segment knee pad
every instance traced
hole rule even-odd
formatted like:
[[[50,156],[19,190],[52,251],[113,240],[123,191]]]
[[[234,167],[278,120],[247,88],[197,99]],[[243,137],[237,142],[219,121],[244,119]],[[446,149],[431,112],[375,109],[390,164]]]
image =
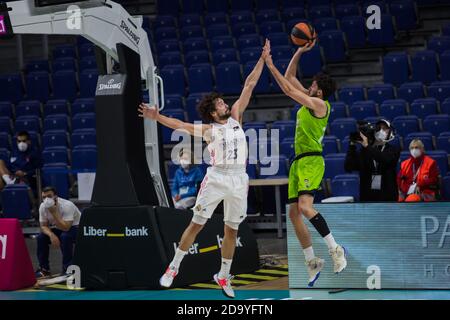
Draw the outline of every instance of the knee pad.
[[[225,224],[231,228],[235,230],[238,230],[239,228],[240,223],[238,222],[225,221]]]
[[[199,215],[195,214],[194,213],[192,220],[193,223],[200,225],[204,225],[207,221],[208,219]]]

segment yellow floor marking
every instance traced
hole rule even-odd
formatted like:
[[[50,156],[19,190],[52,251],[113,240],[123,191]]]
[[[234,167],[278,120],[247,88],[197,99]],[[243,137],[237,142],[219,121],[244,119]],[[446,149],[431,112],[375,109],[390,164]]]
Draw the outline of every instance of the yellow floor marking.
[[[212,246],[204,248],[199,249],[199,252],[202,253],[208,252],[218,249],[218,247],[219,246],[216,245]]]
[[[253,279],[266,280],[274,280],[279,278],[280,277],[265,276],[250,274],[240,274],[236,276],[239,277],[241,277]]]

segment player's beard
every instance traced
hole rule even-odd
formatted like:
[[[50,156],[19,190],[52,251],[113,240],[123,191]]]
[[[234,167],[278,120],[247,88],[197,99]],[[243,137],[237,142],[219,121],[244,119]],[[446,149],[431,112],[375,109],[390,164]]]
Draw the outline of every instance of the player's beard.
[[[232,108],[228,107],[226,112],[222,115],[220,115],[218,116],[219,120],[228,120],[230,118],[231,114],[231,109]]]

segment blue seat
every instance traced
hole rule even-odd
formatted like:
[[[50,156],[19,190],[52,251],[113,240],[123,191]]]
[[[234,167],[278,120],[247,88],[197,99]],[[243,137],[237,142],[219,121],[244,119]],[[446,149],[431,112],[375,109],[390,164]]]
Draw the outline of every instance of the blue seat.
[[[6,75],[0,75],[0,86],[3,90],[0,90],[0,101],[11,101],[12,103],[16,103],[21,100],[22,100],[24,92],[22,84],[21,74],[8,74]]]
[[[95,95],[98,78],[98,73],[97,69],[86,69],[88,70],[83,70],[80,74],[80,98],[87,98],[94,97]]]
[[[433,140],[433,135],[429,132],[412,132],[414,133],[410,133],[403,139],[404,149],[408,151],[409,145],[413,139],[420,139],[424,144],[426,150],[432,150],[434,149]]]
[[[425,51],[420,51],[415,54],[411,59],[412,71],[412,79],[415,81],[420,81],[426,84],[430,84],[432,82],[437,80],[437,69],[436,52],[428,50],[423,50]]]
[[[413,101],[410,105],[410,113],[419,117],[420,118],[424,118],[429,115],[437,114],[437,100],[434,98],[420,98],[422,99],[417,99]]]
[[[243,11],[239,11],[233,12],[230,16],[230,25],[235,25],[241,23],[246,23],[248,22],[253,23],[253,14],[251,11],[247,10],[241,10]]]
[[[257,61],[261,55],[262,50],[261,49],[260,47],[251,47],[243,49],[240,53],[240,62],[244,64],[253,61]]]
[[[157,43],[157,50],[159,55],[161,55],[165,52],[169,52],[180,51],[180,48],[179,41],[174,39],[164,39],[166,40],[162,40]]]
[[[214,52],[213,57],[213,61],[215,66],[217,66],[222,63],[225,62],[237,62],[237,58],[236,51],[233,47],[232,49],[220,49]]]
[[[450,200],[450,176],[446,176],[442,178],[442,194],[443,200]]]
[[[185,11],[183,15],[180,16],[178,20],[179,22],[179,27],[184,28],[182,27],[195,26],[201,26],[202,24],[201,20],[201,16],[197,14],[193,14],[196,12],[187,12]],[[195,3],[195,1],[191,1],[193,2],[188,2],[191,3]],[[189,3],[185,2],[186,6],[187,5]]]
[[[180,65],[182,64],[182,60],[181,58],[182,56],[181,52],[177,51],[173,51],[169,52],[165,52],[158,56],[159,67],[162,69],[166,66],[171,65]]]
[[[294,137],[295,133],[296,125],[296,121],[294,120],[279,120],[281,121],[277,121],[273,122],[271,129],[271,136],[273,136],[274,130],[278,130],[278,134],[280,142],[281,141],[285,139],[285,138]]]
[[[241,75],[240,64],[236,62],[224,62],[219,64],[216,68],[216,76],[217,90],[225,95],[230,94],[239,94],[242,89],[242,79]]]
[[[410,0],[397,0],[397,1],[390,3],[390,12],[395,18],[397,30],[409,30],[417,28],[417,19],[415,10],[414,5],[414,1]]]
[[[298,21],[303,20],[306,18],[304,6],[299,5],[296,7],[288,8],[284,8],[282,12],[281,13],[282,20],[286,22],[293,21]],[[289,31],[293,28],[287,28],[288,24],[286,24],[286,31]]]
[[[182,1],[182,12],[185,13],[195,14],[199,14],[203,13],[204,9],[205,9],[203,0],[192,0],[188,1]]]
[[[438,136],[436,142],[437,144],[437,149],[440,150],[444,150],[448,153],[450,153],[450,132],[446,131],[448,132],[444,132],[440,133],[439,138]]]
[[[29,61],[26,65],[26,69],[27,73],[42,71],[50,72],[49,71],[49,64],[48,60],[31,60],[33,61]]]
[[[259,11],[273,9],[273,10],[277,10],[279,5],[279,1],[269,0],[260,0],[256,1],[256,6]]]
[[[271,89],[270,82],[270,78],[269,71],[265,68],[264,68],[254,90],[254,93],[270,93]],[[246,79],[248,75],[252,72],[257,62],[258,61],[251,61],[246,63],[243,67],[244,79]]]
[[[200,50],[202,51],[192,51],[186,54],[185,57],[185,62],[187,67],[189,67],[193,65],[193,64],[204,63],[209,63],[209,55],[208,51],[204,50]]]
[[[424,130],[431,132],[433,135],[438,136],[442,132],[450,131],[450,115],[446,114],[439,114],[435,115],[430,115],[425,118],[425,120],[423,120],[423,124]]]
[[[176,164],[171,161],[169,161],[167,165],[167,176],[169,179],[173,179],[177,170],[179,167],[180,166]]]
[[[7,164],[10,160],[10,151],[8,149],[4,148],[0,148],[0,159],[6,162]]]
[[[379,104],[381,104],[384,100],[393,99],[394,99],[394,89],[392,85],[390,84],[379,84],[373,86],[367,90],[367,95],[369,100],[372,100]]]
[[[250,34],[246,35],[240,36],[237,42],[238,46],[241,51],[247,48],[251,48],[254,49],[259,48],[261,51],[261,37],[257,34]]]
[[[159,27],[155,32],[155,38],[156,42],[159,42],[163,40],[168,39],[178,40],[177,29],[174,27]]]
[[[274,32],[268,34],[267,37],[270,41],[271,42],[271,46],[284,46],[291,45],[289,35],[283,32]]]
[[[293,53],[292,47],[290,46],[279,46],[275,47],[272,47],[271,50],[272,57],[274,61],[278,60],[289,59],[289,61],[292,57]]]
[[[21,220],[32,219],[31,210],[31,205],[29,195],[28,186],[23,184],[13,184],[5,186],[1,193],[1,197],[3,210],[3,214],[5,218],[13,218]]]
[[[275,8],[273,9],[259,10],[256,14],[256,22],[259,24],[266,21],[278,21],[279,19],[278,11]]]
[[[87,57],[90,58],[95,58],[95,46],[91,43],[85,43],[80,46],[78,51],[79,53],[79,57],[82,59]]]
[[[280,3],[283,9],[289,9],[294,8],[300,6],[304,6],[305,2],[304,0],[281,0]]]
[[[230,0],[230,5],[231,9],[233,12],[242,10],[246,10],[253,11],[254,7],[253,2],[253,0]]]
[[[157,1],[156,3],[156,7],[159,17],[163,16],[164,15],[172,15],[177,16],[180,10],[180,1],[176,0],[170,0],[166,1]]]
[[[439,169],[440,173],[443,175],[447,172],[448,172],[449,167],[448,162],[448,155],[446,151],[442,150],[430,150],[432,151],[427,151],[426,154],[432,158],[437,162]]]
[[[327,17],[331,17],[332,15],[331,8],[330,6],[326,6],[316,5],[309,8],[309,18],[313,21],[318,18]]]
[[[184,67],[181,65],[174,65],[172,66],[168,66],[164,67],[161,71],[161,76],[164,81],[164,89],[166,94],[178,94],[183,96],[185,93],[186,82],[185,80]]]
[[[274,63],[277,68],[281,74],[284,74],[290,62],[290,59],[277,59],[279,60],[274,60]],[[272,75],[270,75],[271,77],[272,87],[272,91],[275,92],[279,93],[282,92],[282,91],[278,84]]]
[[[335,177],[336,175],[341,174],[345,174],[344,164],[345,162],[345,158],[346,154],[344,153],[338,153],[334,154],[327,154],[324,158],[325,164],[325,168],[324,179],[331,179]]]
[[[79,98],[74,101],[71,107],[71,112],[73,117],[74,116],[79,113],[86,113],[95,112],[95,102],[94,98]]]
[[[347,105],[352,105],[354,102],[359,101],[365,100],[364,93],[364,88],[361,86],[349,86],[345,87],[342,87],[339,91],[339,99],[340,101],[344,101]]]
[[[372,117],[377,116],[376,107],[376,105],[374,101],[370,100],[366,101],[358,101],[352,104],[349,110],[350,117],[352,117],[358,120],[361,120],[367,117]]]
[[[58,71],[52,74],[53,86],[53,99],[66,99],[72,101],[75,99],[77,94],[76,75],[74,71],[62,70],[64,71]]]
[[[208,25],[227,23],[227,18],[226,11],[212,11],[208,10],[208,14],[204,17],[205,26],[210,26]],[[222,3],[225,3],[223,0]]]
[[[383,74],[385,83],[390,83],[394,85],[399,86],[404,83],[408,81],[409,73],[409,67],[408,60],[406,52],[396,52],[392,53],[389,53],[383,57]]]
[[[242,23],[239,23],[232,26],[232,31],[235,38],[238,38],[243,35],[253,34],[257,33],[256,26],[254,23],[246,22]]]
[[[259,136],[257,140],[251,135],[247,138],[249,138],[248,147],[249,145],[249,157],[257,158],[261,161],[269,157],[274,157],[279,155],[279,142],[275,139],[270,137],[268,138],[260,132],[258,134]]]
[[[203,94],[201,93],[193,93],[195,94],[190,94],[186,99],[186,112],[187,110],[188,118],[189,122],[200,121],[201,119],[199,115],[197,110],[197,106],[200,101],[202,98]]]
[[[398,98],[403,99],[410,103],[411,103],[416,99],[422,98],[424,97],[424,93],[423,84],[420,82],[413,82],[409,83],[405,83],[400,86],[397,91]]]
[[[344,139],[347,136],[352,132],[356,131],[357,127],[357,124],[356,119],[352,118],[338,118],[333,121],[330,126],[330,132],[331,134],[336,136],[340,139]]]
[[[48,147],[43,150],[42,155],[44,166],[45,164],[56,163],[62,163],[69,164],[68,151],[67,147],[61,146],[57,146],[59,147]]]
[[[317,33],[319,34],[323,32],[324,31],[333,30],[337,30],[338,28],[336,19],[332,17],[322,17],[315,20],[314,21],[314,27]]]
[[[82,71],[88,69],[97,69],[97,65],[95,57],[84,57],[80,59],[79,64],[79,70]]]
[[[450,36],[436,36],[438,37],[434,37],[428,42],[427,49],[430,50],[437,52],[438,54],[442,54],[445,50],[450,50]]]
[[[78,129],[81,129],[96,128],[95,113],[78,113],[72,117],[72,131],[74,131]]]
[[[49,130],[62,130],[66,131],[69,129],[68,122],[68,118],[66,114],[53,114],[55,115],[50,115],[44,118],[44,132],[48,131]]]
[[[7,132],[0,132],[0,149],[4,149],[11,150],[11,138],[9,133]]]
[[[388,99],[390,100],[386,100],[380,105],[379,110],[380,115],[388,119],[393,119],[398,116],[403,116],[407,114],[406,103],[406,101],[402,99]]]
[[[389,14],[381,14],[381,29],[372,29],[367,30],[368,37],[367,38],[367,43],[376,46],[386,46],[394,44],[395,40],[394,39],[394,28],[392,20],[392,16]]]
[[[32,72],[27,75],[26,78],[27,98],[31,100],[38,100],[44,102],[48,100],[49,96],[50,89],[49,80],[49,75],[47,71],[39,71],[35,72]]]
[[[280,154],[284,155],[287,159],[292,159],[295,154],[294,143],[294,138],[286,138],[281,142],[280,147]]]
[[[441,82],[434,82],[429,86],[427,91],[429,97],[432,97],[438,100],[442,103],[446,98],[450,97],[450,81],[443,81]]]
[[[47,130],[49,131],[45,131],[42,137],[43,139],[43,145],[44,149],[50,147],[68,147],[68,139],[67,132],[64,130]]]
[[[325,135],[322,141],[323,153],[325,155],[332,153],[337,153],[339,152],[338,148],[337,137],[332,135],[327,135],[326,137]]]
[[[209,92],[213,91],[213,80],[212,69],[210,64],[196,64],[191,66],[188,70],[188,74],[189,92],[192,93],[198,93]]]
[[[41,115],[41,105],[39,101],[33,100],[29,100],[25,101],[22,101],[16,106],[15,111],[16,118],[23,116],[33,116],[40,117]]]
[[[75,147],[81,145],[95,145],[97,144],[96,139],[96,130],[94,129],[76,129],[78,130],[74,130],[71,136],[71,141],[72,147]]]
[[[202,38],[203,36],[203,30],[201,26],[187,26],[180,29],[180,40],[183,41],[190,38]]]
[[[0,132],[2,132],[11,133],[12,123],[11,119],[10,117],[0,116]]]
[[[450,50],[446,50],[448,51],[444,51],[440,56],[440,60],[441,80],[448,81],[450,80]]]
[[[270,33],[280,32],[284,32],[283,24],[279,21],[265,21],[261,23],[260,23],[259,27],[260,31],[260,33],[263,37],[267,37]]]
[[[278,156],[272,156],[266,157],[260,160],[260,172],[259,177],[263,179],[279,178],[288,177],[287,162],[286,158],[283,154]]]
[[[359,8],[357,4],[351,3],[353,4],[336,4],[335,9],[335,14],[337,18],[342,18],[350,16],[358,16],[360,15]]]
[[[324,51],[325,60],[328,62],[340,62],[346,60],[346,51],[344,41],[344,36],[342,31],[336,30],[328,30],[330,31],[325,31],[321,33],[319,37],[320,43]]]
[[[450,97],[446,99],[445,99],[443,103],[441,103],[440,110],[441,108],[441,113],[443,113],[450,114]]]
[[[255,121],[253,122],[247,122],[243,124],[243,129],[246,134],[248,139],[252,138],[253,139],[258,138],[256,139],[262,138],[266,138],[267,141],[268,133],[266,123],[261,121]],[[254,141],[252,142],[258,145],[259,141]],[[256,147],[259,148],[258,146]]]
[[[406,136],[410,133],[419,131],[419,120],[417,116],[413,115],[409,115],[405,116],[399,116],[395,118],[394,119],[392,123],[395,128],[397,134],[401,136]]]
[[[343,118],[347,117],[347,107],[345,103],[343,102],[331,102],[330,105],[331,109],[330,110],[329,120],[328,118],[329,124],[337,118]]]
[[[75,49],[73,45],[59,45],[55,47],[52,52],[53,59],[64,58],[75,58],[76,56]]]
[[[223,23],[224,24],[215,24],[211,25],[206,28],[206,34],[209,39],[212,39],[213,37],[222,36],[229,36],[231,35],[229,27],[227,24]]]
[[[95,145],[90,146],[86,145],[80,145],[72,148],[72,169],[79,170],[96,170],[97,166],[97,149]]]
[[[230,49],[235,47],[233,39],[231,36],[214,36],[210,41],[211,50],[212,52],[216,51],[220,49]]]
[[[347,179],[339,178],[341,179],[334,178],[331,182],[331,192],[332,196],[336,197],[339,196],[351,196],[354,198],[354,202],[359,200],[359,179]]]
[[[12,103],[11,103],[8,101],[0,101],[0,117],[7,117],[12,118],[13,116],[13,108]]]
[[[76,71],[76,67],[74,58],[70,58],[62,58],[54,59],[52,63],[52,71],[54,72],[62,70],[65,70]]]
[[[206,42],[204,38],[190,38],[185,40],[184,43],[184,49],[185,53],[192,51],[207,50],[207,46]]]
[[[21,116],[16,119],[14,127],[16,133],[22,131],[26,131],[31,132],[29,131],[40,132],[41,130],[41,125],[39,117],[35,116]]]
[[[70,187],[69,177],[67,171],[67,163],[51,163],[49,164],[45,164],[42,168],[42,181],[43,187],[50,186],[55,187],[58,191],[58,196],[67,199],[69,198],[69,185]]]
[[[169,110],[174,109],[184,109],[183,104],[183,100],[181,95],[165,95],[165,109]]]
[[[322,60],[321,56],[320,47],[316,44],[311,50],[304,54],[303,54],[299,64],[300,66],[301,73],[303,77],[311,77],[313,76],[322,70]]]
[[[183,110],[163,110],[163,114],[168,117],[178,119],[185,122],[185,118]],[[172,133],[175,131],[167,127],[162,127],[162,131],[163,143],[165,144],[169,144],[174,143],[177,141],[172,141]]]

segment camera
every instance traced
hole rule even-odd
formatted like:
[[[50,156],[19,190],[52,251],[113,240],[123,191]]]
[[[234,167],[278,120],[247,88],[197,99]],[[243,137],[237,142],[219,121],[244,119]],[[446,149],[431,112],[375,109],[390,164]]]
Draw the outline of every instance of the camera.
[[[357,125],[358,127],[356,132],[351,132],[349,136],[350,140],[350,141],[355,142],[362,141],[360,134],[361,133],[368,138],[368,143],[371,144],[375,141],[375,138],[376,126],[366,121],[358,121]]]

